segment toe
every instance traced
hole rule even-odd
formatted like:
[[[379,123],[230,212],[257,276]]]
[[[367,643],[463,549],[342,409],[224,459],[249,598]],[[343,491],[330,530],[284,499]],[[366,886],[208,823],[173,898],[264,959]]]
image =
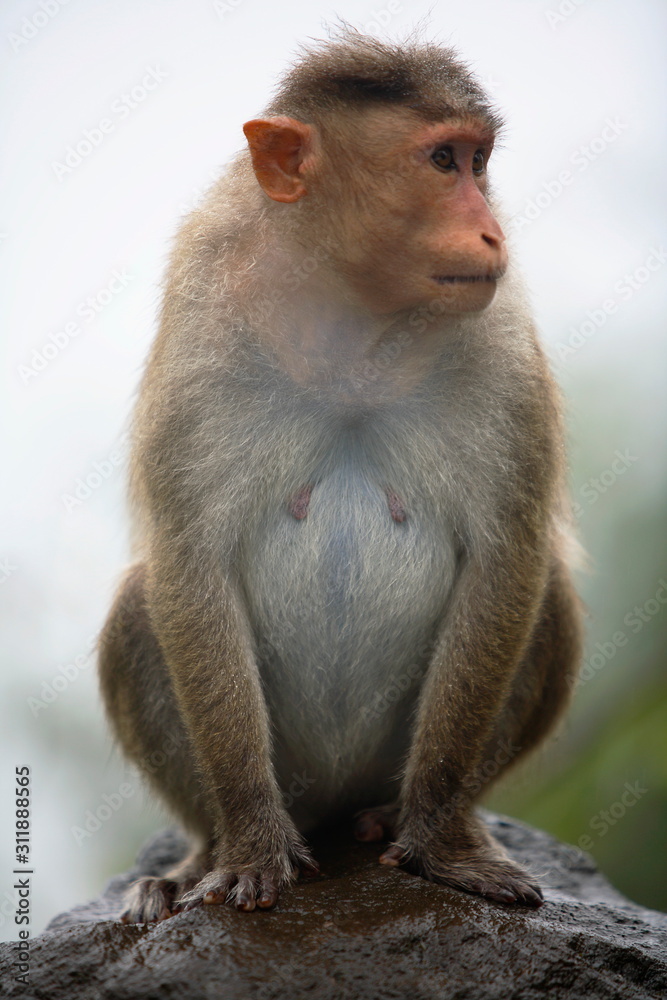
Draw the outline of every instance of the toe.
[[[391,845],[379,858],[380,863],[391,866],[399,866],[405,855],[405,850],[398,845]]]
[[[477,891],[486,898],[499,903],[508,904],[512,904],[517,901],[517,894],[507,887],[486,885],[482,885]]]
[[[237,890],[235,898],[235,905],[237,909],[249,912],[255,909],[256,905],[257,889],[257,884],[255,878],[249,874],[245,874],[238,877]]]
[[[259,891],[257,895],[257,906],[263,909],[269,909],[276,905],[278,898],[278,886],[273,878],[265,876],[262,880]]]
[[[519,900],[519,902],[525,905],[537,908],[544,904],[543,894],[539,888],[540,887],[524,885],[522,889]]]

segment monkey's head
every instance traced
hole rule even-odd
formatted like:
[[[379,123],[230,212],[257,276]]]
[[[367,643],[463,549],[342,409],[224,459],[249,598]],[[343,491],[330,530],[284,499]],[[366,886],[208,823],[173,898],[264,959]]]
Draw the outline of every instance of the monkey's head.
[[[267,197],[286,206],[299,204],[299,224],[306,226],[313,243],[326,246],[328,260],[370,312],[380,315],[437,303],[439,313],[456,314],[479,311],[489,305],[507,265],[505,238],[487,202],[487,165],[500,123],[481,89],[451,51],[431,45],[394,47],[346,29],[338,43],[309,51],[286,78],[266,117],[244,124],[256,178]]]

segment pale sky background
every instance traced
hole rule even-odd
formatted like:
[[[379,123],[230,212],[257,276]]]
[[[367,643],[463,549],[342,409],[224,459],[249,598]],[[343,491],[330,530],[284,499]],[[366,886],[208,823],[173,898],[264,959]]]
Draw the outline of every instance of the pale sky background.
[[[538,321],[568,396],[585,384],[597,385],[594,407],[581,403],[570,415],[574,451],[584,452],[590,411],[605,430],[586,476],[609,468],[616,449],[634,448],[640,458],[627,476],[645,496],[664,487],[665,357],[665,5],[659,0],[545,0],[468,0],[464,2],[342,2],[243,0],[50,0],[2,4],[0,28],[5,84],[0,105],[4,155],[0,180],[1,329],[6,353],[0,402],[5,422],[2,462],[4,513],[0,536],[1,691],[0,767],[0,938],[14,939],[13,767],[32,767],[33,934],[57,913],[96,894],[110,874],[126,869],[146,835],[165,821],[110,747],[89,652],[128,554],[121,440],[144,359],[155,331],[161,274],[177,222],[243,141],[241,124],[260,112],[300,41],[324,35],[324,23],[338,15],[362,29],[398,38],[430,12],[427,36],[458,47],[508,118],[507,138],[490,163],[493,185],[515,221],[515,252],[522,262]],[[57,165],[92,131],[99,143],[67,172]],[[117,806],[96,832],[81,838],[87,815],[105,805],[105,795]],[[96,473],[90,494],[75,504],[77,481]],[[118,789],[125,780],[132,794],[124,799]],[[648,577],[643,599],[656,588]]]

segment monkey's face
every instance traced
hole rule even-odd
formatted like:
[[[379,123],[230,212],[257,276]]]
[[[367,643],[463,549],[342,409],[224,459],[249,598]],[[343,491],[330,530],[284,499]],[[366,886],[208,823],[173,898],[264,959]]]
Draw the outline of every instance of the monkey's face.
[[[379,316],[427,306],[437,315],[476,312],[488,307],[507,264],[504,236],[486,201],[486,169],[495,136],[474,118],[427,124],[409,109],[392,106],[338,113],[321,134],[318,127],[284,116],[250,121],[244,125],[258,182],[271,199],[288,204],[302,202],[300,219],[305,243],[326,242],[334,269],[347,281],[364,307]]]
[[[452,121],[433,125],[420,123],[401,111],[382,109],[369,114],[369,139],[361,153],[353,198],[343,207],[345,266],[346,276],[369,309],[382,314],[429,305],[440,313],[457,314],[481,311],[490,304],[507,265],[505,238],[486,201],[486,168],[494,139],[476,123]]]

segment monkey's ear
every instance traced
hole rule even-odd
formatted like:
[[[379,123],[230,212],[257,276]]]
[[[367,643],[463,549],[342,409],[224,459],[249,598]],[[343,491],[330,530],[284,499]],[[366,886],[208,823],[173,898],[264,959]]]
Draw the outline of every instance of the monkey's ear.
[[[312,127],[295,119],[285,116],[277,116],[267,119],[255,119],[244,124],[243,128],[250,150],[255,174],[260,185],[266,194],[275,201],[288,203],[297,201],[307,193],[302,177],[306,159],[312,159],[314,137]]]

